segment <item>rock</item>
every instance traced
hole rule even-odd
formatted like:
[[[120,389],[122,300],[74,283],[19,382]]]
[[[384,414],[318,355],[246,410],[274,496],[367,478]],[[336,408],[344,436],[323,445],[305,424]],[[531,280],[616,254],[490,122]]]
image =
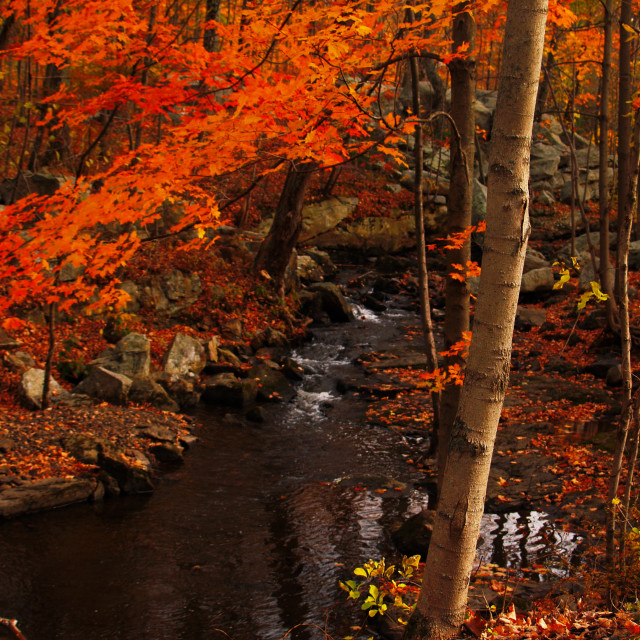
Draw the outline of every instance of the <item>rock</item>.
[[[187,410],[195,408],[198,404],[200,400],[200,395],[195,386],[194,381],[183,378],[172,376],[160,377],[158,381],[168,394],[170,398],[178,404],[181,410]]]
[[[520,292],[522,294],[543,292],[552,290],[554,283],[554,277],[552,269],[549,267],[543,267],[541,268],[535,269],[523,274]]]
[[[415,247],[415,224],[413,215],[405,214],[392,217],[370,217],[359,219],[316,237],[314,241],[317,246],[327,248],[337,248],[361,252],[372,255],[379,255],[385,253],[395,253]],[[430,225],[429,231],[435,231],[434,225]],[[430,223],[426,217],[425,224]]]
[[[584,372],[589,373],[600,379],[606,379],[610,369],[620,365],[620,358],[616,354],[610,353],[598,357],[593,363],[589,364],[583,368]]]
[[[207,359],[204,347],[199,341],[192,337],[182,333],[177,333],[174,337],[164,357],[163,364],[163,371],[169,375],[186,376],[190,374],[199,375],[205,367]]]
[[[257,380],[257,399],[260,401],[272,401],[283,400],[288,401],[293,397],[294,393],[289,380],[282,372],[273,369],[265,364],[258,364],[251,368],[247,373],[247,377]]]
[[[578,201],[588,201],[597,199],[598,195],[598,190],[591,184],[585,184],[581,181],[577,186],[576,192]],[[560,199],[562,203],[568,204],[571,202],[572,194],[572,184],[570,179],[562,186],[560,193]]]
[[[144,284],[139,284],[139,302],[141,306],[154,308],[158,311],[170,315],[174,315],[183,311],[197,300],[202,290],[202,286],[198,273],[187,274],[175,269],[166,273],[154,276]]]
[[[49,196],[54,194],[66,180],[65,176],[54,175],[47,173],[34,173],[27,171],[22,171],[19,176],[17,190],[16,187],[16,179],[12,178],[6,178],[0,182],[0,204],[8,205],[12,203],[12,198],[15,192],[15,200],[23,198],[30,194],[35,194],[39,196]]]
[[[99,466],[100,456],[104,449],[109,446],[108,442],[102,439],[90,436],[79,434],[72,434],[61,438],[60,442],[63,448],[70,453],[78,460],[86,464]]]
[[[13,439],[6,437],[0,437],[0,454],[5,454],[9,452],[14,449],[15,445],[15,441]]]
[[[322,202],[309,204],[304,207],[302,211],[302,225],[298,243],[304,244],[318,236],[334,228],[341,222],[351,216],[355,210],[359,202],[358,197],[334,197]]]
[[[316,248],[307,248],[305,253],[309,256],[322,268],[324,276],[328,278],[334,277],[337,272],[337,268],[333,263],[328,253]]]
[[[7,350],[15,349],[19,347],[21,343],[8,335],[5,330],[0,327],[0,349]]]
[[[532,146],[530,173],[530,179],[532,183],[546,180],[555,176],[558,171],[561,155],[554,147],[537,143]]]
[[[151,493],[154,489],[151,478],[148,459],[144,456],[137,456],[132,452],[126,452],[115,447],[105,447],[99,458],[99,465],[102,469],[116,480],[121,491],[127,494]]]
[[[131,280],[126,280],[121,283],[119,287],[121,290],[127,293],[130,299],[126,303],[124,310],[128,313],[136,313],[140,308],[140,289],[136,283]]]
[[[233,367],[237,368],[241,367],[242,363],[239,357],[230,350],[226,349],[218,348],[219,362],[227,363]]]
[[[542,253],[530,247],[527,247],[523,272],[525,273],[532,270],[551,266]]]
[[[323,309],[327,314],[332,322],[347,322],[354,319],[353,311],[341,292],[337,286],[331,283],[315,283],[309,287],[309,291],[319,293]]]
[[[271,327],[267,327],[262,331],[258,332],[251,341],[250,345],[254,351],[258,351],[259,349],[271,347],[280,348],[288,348],[290,345],[289,341],[283,333]]]
[[[552,192],[546,189],[541,189],[543,190],[538,191],[534,199],[537,204],[548,207],[552,206],[556,204],[556,200]]]
[[[578,329],[589,330],[596,330],[605,328],[607,325],[606,309],[602,308],[597,308],[587,314],[587,315],[578,325]]]
[[[76,479],[70,480],[59,478],[50,478],[26,483],[17,487],[7,488],[0,492],[0,517],[11,517],[26,513],[44,510],[90,500],[97,487],[97,481],[93,479]]]
[[[630,243],[628,261],[629,269],[636,270],[640,270],[640,239]]]
[[[293,381],[300,381],[304,379],[304,370],[296,361],[289,357],[284,357],[282,360],[282,371],[286,377]]]
[[[21,378],[21,387],[20,391],[23,404],[30,409],[42,409],[42,403],[41,405],[45,375],[44,370],[36,368],[29,368],[23,374]],[[71,394],[67,391],[51,376],[50,380],[49,403],[56,404],[68,400]]]
[[[493,119],[493,111],[479,100],[476,100],[474,104],[475,119],[475,123],[477,127],[489,133],[490,133]]]
[[[296,271],[297,275],[303,283],[318,282],[324,280],[324,273],[320,265],[309,255],[297,255]]]
[[[138,376],[148,376],[150,372],[150,342],[146,336],[136,333],[130,333],[119,340],[115,347],[110,347],[103,351],[95,360],[91,362],[92,368],[102,368],[132,378]]]
[[[606,379],[606,385],[609,387],[617,387],[622,385],[623,381],[623,377],[622,368],[621,364],[617,364],[609,368],[607,372]]]
[[[369,293],[365,293],[360,299],[362,304],[369,309],[376,312],[384,312],[388,307],[377,297]]]
[[[3,362],[8,370],[22,374],[27,370],[31,368],[35,368],[36,363],[32,356],[26,352],[22,351],[16,351],[14,352],[6,352],[3,358]]]
[[[128,401],[138,404],[148,404],[165,411],[177,412],[181,409],[177,402],[170,397],[165,389],[159,384],[150,378],[146,377],[138,377],[133,379],[127,395]]]
[[[218,336],[212,336],[206,344],[205,348],[206,352],[207,360],[210,362],[218,362],[219,356],[218,351],[220,340]]]
[[[534,327],[541,327],[546,320],[546,310],[542,309],[521,306],[517,306],[516,325],[522,329],[528,330]]]
[[[180,464],[184,463],[183,450],[181,446],[171,443],[164,442],[159,444],[151,445],[148,450],[159,462],[167,464]]]
[[[89,375],[74,388],[73,393],[84,394],[93,398],[97,398],[111,404],[122,405],[126,405],[128,394],[133,382],[128,376],[111,371],[99,366],[92,366]]]
[[[246,413],[246,417],[249,421],[260,424],[260,423],[264,423],[265,419],[263,407],[259,406],[254,406]]]
[[[255,402],[258,391],[258,383],[254,378],[240,379],[236,378],[232,373],[223,373],[207,378],[203,383],[203,389],[201,397],[202,401],[208,404],[212,404],[238,407],[243,408],[249,407]]]
[[[427,552],[430,542],[433,530],[433,526],[435,521],[436,511],[425,509],[406,520],[396,531],[392,532],[392,539],[397,548],[402,554],[410,556],[421,554],[422,560],[426,559]]]
[[[222,328],[222,333],[225,338],[232,340],[240,340],[242,336],[243,329],[241,319],[235,318],[225,323]]]

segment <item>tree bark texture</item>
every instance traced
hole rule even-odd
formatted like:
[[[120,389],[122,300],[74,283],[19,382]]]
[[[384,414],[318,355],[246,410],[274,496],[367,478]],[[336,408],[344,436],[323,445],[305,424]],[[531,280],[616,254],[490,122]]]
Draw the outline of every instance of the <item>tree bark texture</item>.
[[[453,7],[454,18],[452,29],[454,54],[465,43],[469,44],[469,57],[452,60],[449,66],[451,77],[451,115],[460,133],[460,145],[452,146],[451,178],[448,199],[448,212],[447,231],[449,235],[462,232],[472,224],[472,206],[475,140],[475,60],[473,53],[475,42],[475,21],[472,12],[467,10],[470,2],[461,2]],[[447,251],[448,276],[446,281],[445,301],[444,342],[447,350],[463,338],[463,332],[469,331],[470,293],[467,279],[461,282],[450,275],[455,272],[453,264],[466,265],[471,258],[470,239],[461,248]],[[441,393],[440,424],[438,458],[439,484],[441,484],[451,430],[458,406],[461,389],[460,385],[450,384]],[[445,367],[457,364],[464,366],[465,360],[460,356],[449,356],[443,363]]]
[[[256,271],[265,270],[272,278],[280,295],[284,295],[285,274],[300,233],[302,221],[302,210],[309,181],[314,167],[313,163],[303,163],[299,165],[291,164],[289,168],[270,231],[261,245],[255,260],[254,266]]]
[[[630,178],[632,171],[631,160],[632,114],[631,102],[632,96],[632,76],[631,72],[632,42],[633,36],[624,28],[631,26],[633,19],[633,13],[632,0],[621,0],[620,6],[619,47],[619,81],[618,86],[619,90],[618,113],[618,220],[622,220],[628,203],[628,190],[630,186]]]
[[[542,56],[548,0],[511,0],[508,6],[497,107],[492,136],[488,190],[487,224],[479,292],[468,363],[458,411],[452,432],[433,534],[428,553],[422,587],[415,611],[405,631],[405,639],[443,640],[456,634],[465,614],[469,581],[475,557],[495,437],[508,382],[513,330],[527,242],[530,231],[528,181],[532,125]]]

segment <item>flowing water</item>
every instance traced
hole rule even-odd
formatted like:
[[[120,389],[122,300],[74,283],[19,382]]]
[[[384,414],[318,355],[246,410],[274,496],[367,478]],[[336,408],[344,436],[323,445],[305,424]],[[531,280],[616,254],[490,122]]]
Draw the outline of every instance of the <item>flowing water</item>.
[[[388,430],[362,423],[364,399],[335,393],[335,379],[355,371],[351,361],[358,352],[383,348],[386,343],[401,340],[415,318],[404,312],[384,313],[380,318],[360,310],[358,322],[318,329],[315,339],[293,355],[309,373],[292,403],[265,406],[266,423],[259,425],[204,409],[198,414],[200,443],[187,455],[185,466],[164,475],[153,496],[127,497],[97,505],[81,505],[0,524],[0,617],[16,618],[28,640],[206,640],[228,636],[235,640],[276,639],[300,623],[312,623],[334,634],[346,634],[354,610],[347,608],[337,582],[350,576],[354,567],[369,559],[393,554],[388,526],[402,514],[418,512],[426,504],[427,496],[415,487],[420,478],[404,460],[415,453],[415,444]],[[497,559],[509,565],[530,559],[547,537],[555,535],[543,515],[515,516],[513,523],[508,517],[486,516],[483,536],[485,560]],[[295,628],[292,638],[317,638],[323,635],[311,625]],[[518,517],[528,521],[526,540]]]

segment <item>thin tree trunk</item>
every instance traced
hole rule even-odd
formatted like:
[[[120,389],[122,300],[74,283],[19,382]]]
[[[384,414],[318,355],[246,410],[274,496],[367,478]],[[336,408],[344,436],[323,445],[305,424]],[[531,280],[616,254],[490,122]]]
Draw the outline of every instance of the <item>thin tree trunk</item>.
[[[609,98],[611,79],[611,59],[613,32],[613,0],[606,0],[604,7],[604,36],[599,117],[599,213],[600,247],[599,255],[600,263],[599,271],[601,288],[603,292],[609,296],[606,302],[608,324],[613,329],[617,324],[617,314],[610,268],[609,241],[609,224],[610,220],[609,211],[608,161],[609,149],[608,141],[609,121]]]
[[[632,397],[631,344],[629,317],[628,278],[628,257],[632,223],[637,203],[635,198],[638,178],[640,151],[640,115],[637,114],[634,132],[633,170],[629,178],[630,183],[626,189],[627,199],[624,210],[624,215],[620,222],[619,244],[617,254],[617,272],[619,276],[618,299],[622,360],[623,387],[622,414],[616,437],[616,447],[610,473],[606,525],[606,556],[609,566],[613,568],[615,557],[615,535],[616,525],[615,510],[612,501],[617,498],[625,448],[630,424],[633,416]]]
[[[204,29],[203,45],[206,51],[211,52],[216,51],[218,44],[218,38],[216,28],[209,27]],[[212,21],[217,21],[219,17],[220,5],[220,0],[207,0],[206,4],[205,21],[209,22]]]
[[[530,228],[528,187],[531,134],[544,39],[548,0],[511,0],[508,6],[500,84],[492,137],[488,198],[487,221],[481,279],[468,364],[457,416],[454,425],[434,529],[417,606],[405,632],[405,639],[443,640],[456,634],[465,616],[469,580],[475,556],[496,432],[508,383],[512,338],[522,272]]]
[[[270,231],[261,245],[255,260],[254,267],[256,271],[265,270],[271,277],[280,295],[284,297],[286,271],[288,267],[300,233],[302,222],[302,210],[307,189],[312,173],[315,167],[313,163],[307,162],[299,165],[291,164],[289,168]]]
[[[55,336],[56,320],[56,303],[52,302],[49,306],[48,333],[48,346],[44,372],[44,378],[41,402],[42,409],[48,408],[49,404],[50,383],[53,360],[56,344]]]
[[[633,36],[624,28],[631,26],[633,19],[632,0],[621,0],[620,5],[619,45],[618,122],[618,217],[620,221],[624,215],[628,197],[628,190],[630,186],[630,176],[632,169],[631,162],[632,110],[631,106],[632,92],[631,64],[632,44]]]
[[[423,134],[422,123],[418,122],[414,129],[414,162],[415,166],[414,185],[414,213],[416,232],[416,241],[418,257],[420,313],[427,364],[427,370],[432,373],[438,366],[436,349],[431,315],[425,240],[423,193]],[[410,58],[410,66],[412,85],[412,94],[413,110],[416,117],[420,118],[420,94],[418,61],[415,56]],[[431,396],[433,408],[433,418],[430,451],[439,450],[440,394],[432,391]]]
[[[460,143],[452,148],[451,178],[448,199],[447,233],[451,235],[465,231],[472,223],[472,204],[474,169],[475,131],[475,60],[473,53],[475,42],[475,22],[473,14],[467,10],[470,2],[461,2],[453,7],[454,18],[452,29],[454,54],[466,42],[469,46],[469,57],[452,60],[449,66],[451,77],[451,114],[460,134]],[[466,277],[461,281],[452,277],[455,272],[453,264],[466,266],[471,257],[470,239],[461,248],[447,251],[447,276],[445,292],[444,344],[446,350],[463,339],[463,332],[469,331],[470,291]],[[451,383],[446,386],[441,395],[440,423],[438,457],[439,487],[441,484],[451,431],[458,407],[461,387]],[[465,359],[459,355],[445,357],[444,366],[459,365],[464,367]]]

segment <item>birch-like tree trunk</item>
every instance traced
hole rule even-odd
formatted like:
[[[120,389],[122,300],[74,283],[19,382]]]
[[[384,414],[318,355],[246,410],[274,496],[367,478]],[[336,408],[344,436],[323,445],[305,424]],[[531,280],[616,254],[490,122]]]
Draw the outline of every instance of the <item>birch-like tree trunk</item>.
[[[475,131],[475,115],[474,111],[475,93],[475,22],[473,14],[468,8],[470,2],[460,2],[453,7],[454,18],[452,27],[453,43],[452,52],[457,52],[466,42],[469,46],[469,56],[452,60],[449,66],[451,77],[451,115],[460,133],[460,144],[452,148],[451,177],[448,202],[447,234],[461,233],[470,226],[472,221],[472,204],[474,169]],[[470,292],[467,279],[460,281],[450,275],[455,272],[453,264],[466,265],[471,258],[470,239],[461,248],[447,251],[448,275],[446,281],[444,335],[445,350],[463,339],[463,332],[469,331]],[[441,393],[440,423],[438,457],[439,486],[441,485],[449,439],[458,406],[461,387],[450,383]],[[456,364],[464,366],[465,358],[458,355],[446,357],[444,367]]]
[[[479,292],[468,364],[459,407],[452,433],[433,533],[429,549],[421,591],[415,611],[406,629],[405,639],[443,640],[456,634],[464,618],[470,576],[474,562],[496,432],[508,383],[513,330],[528,236],[530,232],[528,179],[532,125],[541,63],[548,2],[544,0],[509,0],[497,107],[492,136],[488,190],[487,224]]]

